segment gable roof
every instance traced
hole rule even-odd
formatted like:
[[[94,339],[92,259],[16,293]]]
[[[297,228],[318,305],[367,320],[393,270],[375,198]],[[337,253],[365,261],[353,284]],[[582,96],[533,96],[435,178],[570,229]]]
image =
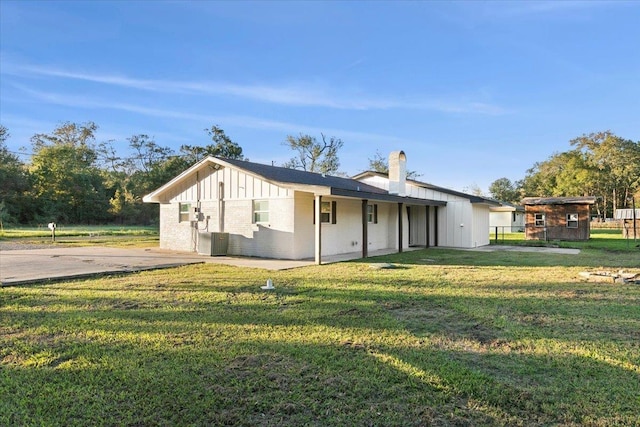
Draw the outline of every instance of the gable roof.
[[[596,203],[596,197],[588,196],[584,197],[527,197],[522,200],[523,205],[554,205],[577,204],[588,204],[590,205]]]
[[[406,182],[423,188],[468,199],[472,203],[481,203],[500,207],[501,203],[495,200],[479,196],[471,195],[454,190],[419,181],[410,179],[406,179]],[[353,179],[357,180],[369,176],[378,176],[388,179],[388,174],[386,174],[374,171],[366,171],[354,176]]]
[[[143,202],[160,202],[163,194],[175,186],[188,179],[196,172],[211,166],[233,167],[277,185],[296,190],[343,197],[423,205],[444,206],[447,202],[433,200],[399,196],[390,194],[386,190],[349,178],[338,177],[293,169],[250,162],[242,160],[221,158],[210,156],[195,164],[167,183],[144,197]]]

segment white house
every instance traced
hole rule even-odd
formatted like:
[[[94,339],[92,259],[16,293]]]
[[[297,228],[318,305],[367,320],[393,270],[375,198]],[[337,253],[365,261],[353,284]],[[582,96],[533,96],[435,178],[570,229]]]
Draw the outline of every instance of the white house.
[[[403,152],[394,152],[390,157],[390,176],[367,171],[353,178],[336,177],[238,160],[207,157],[144,198],[144,202],[160,204],[160,248],[197,252],[201,243],[213,232],[228,237],[228,254],[235,255],[290,259],[314,258],[320,264],[323,256],[359,252],[365,258],[369,251],[383,249],[402,250],[410,246],[436,246],[473,247],[489,244],[489,207],[496,202],[406,179],[406,158]]]
[[[524,220],[525,214],[523,206],[518,206],[506,203],[501,201],[499,206],[494,206],[490,207],[490,229],[494,232],[497,228],[499,233],[524,232],[525,222]]]

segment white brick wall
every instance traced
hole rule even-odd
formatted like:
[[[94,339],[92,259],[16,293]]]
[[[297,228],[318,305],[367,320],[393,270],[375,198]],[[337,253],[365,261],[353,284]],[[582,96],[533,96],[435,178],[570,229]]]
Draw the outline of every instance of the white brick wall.
[[[167,249],[185,251],[196,251],[196,232],[191,226],[189,221],[183,222],[179,222],[179,207],[178,203],[173,203],[169,204],[160,204],[160,248]]]

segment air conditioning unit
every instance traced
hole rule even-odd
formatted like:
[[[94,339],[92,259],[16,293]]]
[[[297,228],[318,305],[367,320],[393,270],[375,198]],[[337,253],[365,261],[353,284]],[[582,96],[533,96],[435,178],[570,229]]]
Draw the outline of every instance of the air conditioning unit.
[[[223,256],[227,255],[229,239],[229,233],[217,232],[200,232],[198,235],[198,254],[212,256]]]

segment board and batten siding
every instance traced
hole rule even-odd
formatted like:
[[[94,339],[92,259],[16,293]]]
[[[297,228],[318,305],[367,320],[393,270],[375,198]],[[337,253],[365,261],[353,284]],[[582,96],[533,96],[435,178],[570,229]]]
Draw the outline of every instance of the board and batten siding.
[[[220,183],[224,183],[223,199],[263,199],[287,197],[293,197],[293,190],[276,185],[254,176],[232,168],[222,168],[217,170],[207,167],[198,171],[200,201],[219,200]],[[198,185],[196,185],[196,175],[195,173],[180,185],[168,196],[169,202],[195,202],[198,198]]]
[[[165,196],[165,202],[160,204],[161,248],[185,251],[197,251],[198,232],[226,232],[230,233],[228,253],[233,255],[254,256],[264,256],[276,258],[295,258],[293,233],[294,229],[294,191],[274,184],[234,168],[225,168],[217,169],[207,166],[195,172]],[[190,203],[194,208],[200,201],[201,220],[195,229],[190,221],[179,222],[179,203]],[[269,200],[269,222],[255,224],[253,221],[253,204],[254,200]]]

